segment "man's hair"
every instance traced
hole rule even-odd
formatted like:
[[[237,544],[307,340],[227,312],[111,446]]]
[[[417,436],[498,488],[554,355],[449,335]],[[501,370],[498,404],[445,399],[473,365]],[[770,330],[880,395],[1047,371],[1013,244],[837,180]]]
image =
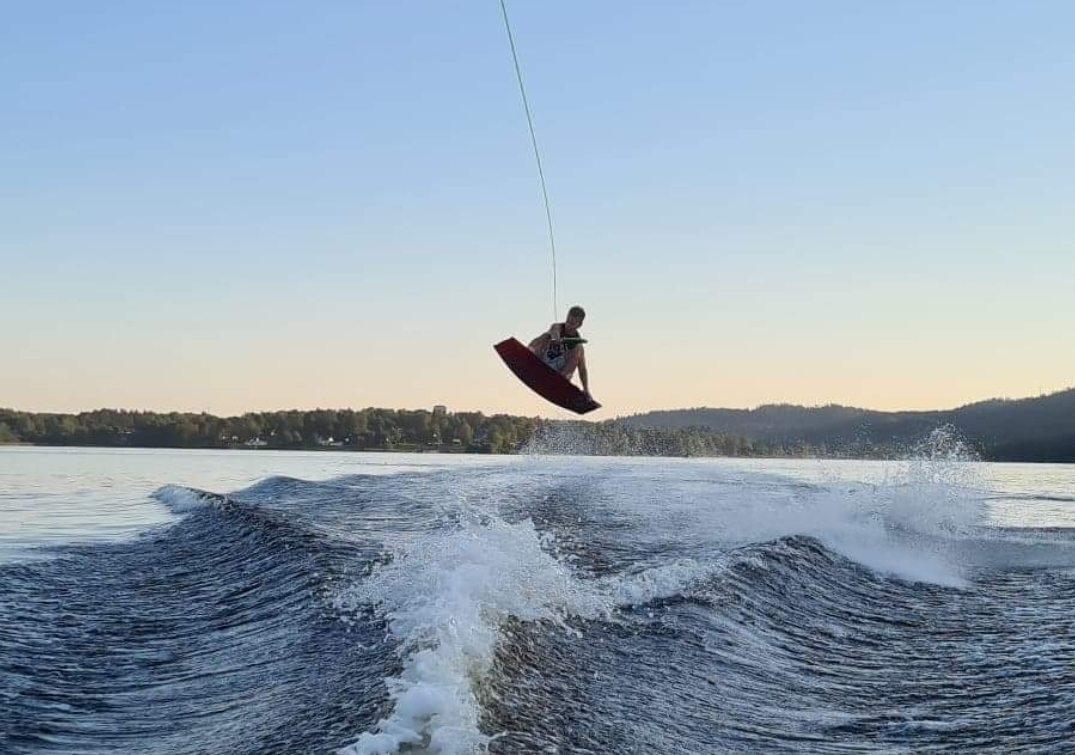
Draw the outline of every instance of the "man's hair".
[[[568,312],[568,317],[576,317],[584,319],[586,315],[585,311],[581,306],[575,305],[570,308]]]

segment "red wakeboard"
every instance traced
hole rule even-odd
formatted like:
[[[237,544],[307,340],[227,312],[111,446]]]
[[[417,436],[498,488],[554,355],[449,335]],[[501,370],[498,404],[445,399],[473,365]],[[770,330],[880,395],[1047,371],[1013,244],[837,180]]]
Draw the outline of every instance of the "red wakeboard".
[[[514,338],[509,338],[493,346],[505,363],[520,380],[539,395],[558,406],[581,415],[599,408],[600,404],[585,395],[583,391],[546,364],[527,347]]]

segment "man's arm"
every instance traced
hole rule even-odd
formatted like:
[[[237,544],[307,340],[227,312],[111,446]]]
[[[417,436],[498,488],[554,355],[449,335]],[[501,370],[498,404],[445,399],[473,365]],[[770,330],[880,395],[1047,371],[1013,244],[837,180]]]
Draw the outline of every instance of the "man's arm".
[[[548,348],[550,343],[557,341],[559,337],[558,324],[554,322],[548,330],[531,341],[528,348],[536,355],[541,356]]]

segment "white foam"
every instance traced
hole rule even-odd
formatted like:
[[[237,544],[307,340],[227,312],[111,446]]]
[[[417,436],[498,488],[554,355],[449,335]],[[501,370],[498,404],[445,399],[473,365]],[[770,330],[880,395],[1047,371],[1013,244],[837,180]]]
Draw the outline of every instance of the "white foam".
[[[388,755],[410,745],[438,755],[464,755],[485,746],[491,738],[478,729],[479,707],[473,690],[490,670],[502,620],[510,617],[531,621],[544,619],[562,623],[567,615],[594,617],[609,615],[611,609],[602,594],[576,579],[567,566],[549,554],[549,539],[540,535],[529,520],[511,525],[493,517],[484,523],[464,522],[459,529],[422,538],[395,559],[337,598],[337,607],[345,611],[365,610],[372,603],[386,614],[391,632],[401,643],[402,673],[386,681],[394,710],[351,745],[340,750],[341,755]]]
[[[182,514],[195,510],[208,504],[211,498],[205,494],[186,487],[175,485],[166,485],[153,492],[152,497],[164,504],[175,514]]]
[[[711,578],[724,569],[723,563],[705,563],[690,559],[680,559],[671,564],[654,567],[629,574],[619,574],[604,578],[598,581],[597,585],[608,598],[609,602],[618,607],[641,605],[654,601],[689,593],[691,586]]]
[[[923,543],[898,543],[886,538],[872,537],[829,537],[824,538],[826,544],[850,559],[866,566],[878,573],[895,576],[906,581],[927,583],[956,588],[962,588],[968,585],[961,566],[942,549],[933,549]]]
[[[696,552],[712,551],[714,543],[725,549],[799,535],[813,536],[829,548],[877,572],[907,580],[960,587],[974,568],[973,553],[965,544],[981,539],[988,513],[982,490],[976,486],[975,465],[942,456],[882,465],[847,462],[787,462],[785,466],[792,479],[817,478],[817,484],[789,484],[758,463],[747,461],[697,462],[701,474],[691,476],[638,467],[628,485],[619,477],[609,478],[607,497],[624,509],[633,510],[645,524],[633,534],[641,542],[678,543]]]
[[[952,587],[965,587],[965,564],[960,561],[963,550],[953,546],[960,541],[978,536],[983,508],[980,500],[965,490],[937,482],[916,482],[908,484],[826,491],[813,495],[791,519],[801,533],[810,535],[847,557],[878,572],[914,582],[925,582]]]

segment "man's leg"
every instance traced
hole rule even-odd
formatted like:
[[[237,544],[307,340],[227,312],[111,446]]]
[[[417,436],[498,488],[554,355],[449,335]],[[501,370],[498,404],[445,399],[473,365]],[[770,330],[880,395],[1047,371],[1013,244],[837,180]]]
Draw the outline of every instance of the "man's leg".
[[[577,368],[583,352],[583,347],[581,344],[567,351],[564,366],[561,371],[561,375],[570,380]]]

